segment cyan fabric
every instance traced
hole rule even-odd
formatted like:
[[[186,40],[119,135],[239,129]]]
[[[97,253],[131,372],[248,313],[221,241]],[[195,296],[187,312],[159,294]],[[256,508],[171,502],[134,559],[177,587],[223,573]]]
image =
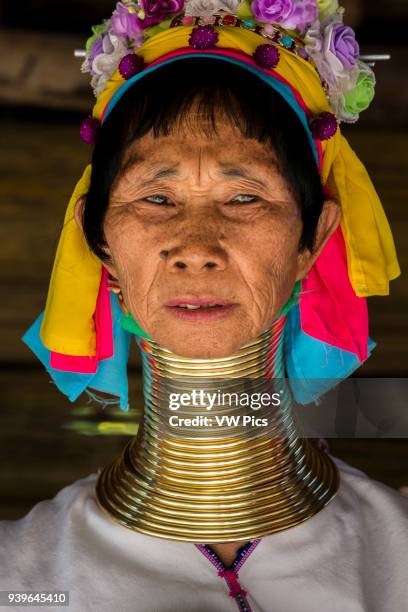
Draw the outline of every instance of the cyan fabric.
[[[321,396],[353,373],[361,364],[359,360],[355,354],[318,340],[302,331],[300,319],[300,309],[298,304],[289,311],[285,327],[284,334],[286,371],[295,400],[302,405],[313,402],[318,403]],[[376,345],[375,341],[368,337],[367,351],[368,358]]]
[[[121,324],[122,312],[116,294],[110,293],[114,349],[113,357],[100,361],[96,373],[92,374],[85,374],[63,371],[52,368],[50,364],[51,352],[44,346],[39,333],[44,310],[24,335],[22,339],[44,365],[59,390],[73,402],[89,387],[97,391],[108,393],[118,398],[120,409],[127,412],[129,406],[128,397],[128,386],[127,365],[129,353],[131,334],[123,329]]]

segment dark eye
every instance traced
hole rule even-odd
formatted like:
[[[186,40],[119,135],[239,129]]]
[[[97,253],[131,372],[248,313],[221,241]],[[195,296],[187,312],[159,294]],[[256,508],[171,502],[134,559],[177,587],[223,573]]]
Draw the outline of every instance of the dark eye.
[[[153,195],[145,198],[145,201],[155,204],[163,206],[167,206],[171,205],[167,197],[160,195]]]
[[[259,198],[257,196],[248,194],[239,194],[239,195],[232,199],[229,203],[235,203],[242,204],[251,203],[257,201]]]

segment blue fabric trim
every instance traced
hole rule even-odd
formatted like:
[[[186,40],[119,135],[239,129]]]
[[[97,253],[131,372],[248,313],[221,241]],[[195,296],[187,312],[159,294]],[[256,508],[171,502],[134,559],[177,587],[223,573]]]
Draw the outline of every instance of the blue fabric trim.
[[[307,404],[313,402],[318,403],[319,397],[334,387],[354,372],[361,364],[355,354],[327,344],[308,335],[301,330],[300,310],[299,305],[295,305],[288,314],[284,332],[284,343],[286,371],[295,400],[300,404]],[[377,345],[375,341],[368,338],[368,357]]]
[[[299,105],[292,91],[289,86],[270,75],[257,68],[237,59],[203,52],[204,53],[189,53],[166,60],[159,64],[143,70],[132,77],[123,84],[112,97],[107,106],[102,122],[104,123],[112,110],[129,88],[145,76],[164,66],[180,60],[201,57],[225,61],[235,65],[240,66],[253,74],[265,82],[281,95],[297,115],[303,126],[310,142],[316,163],[318,166],[318,155],[315,143],[311,133],[308,118],[305,112]]]
[[[120,324],[122,313],[116,294],[112,292],[111,297],[114,349],[114,356],[109,359],[101,360],[97,372],[93,374],[83,374],[56,370],[50,366],[50,360],[51,352],[44,345],[40,337],[40,329],[44,311],[22,337],[23,342],[31,349],[44,366],[59,390],[73,403],[88,387],[98,391],[108,393],[118,397],[120,409],[126,412],[129,408],[128,397],[128,386],[127,365],[129,353],[131,334],[123,329]]]

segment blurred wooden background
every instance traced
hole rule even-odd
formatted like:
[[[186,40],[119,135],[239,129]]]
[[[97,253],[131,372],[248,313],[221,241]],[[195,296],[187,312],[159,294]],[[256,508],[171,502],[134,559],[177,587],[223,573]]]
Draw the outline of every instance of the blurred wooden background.
[[[23,515],[36,501],[52,496],[63,486],[98,469],[117,456],[134,429],[141,405],[140,374],[136,349],[132,352],[130,374],[132,411],[126,419],[89,403],[85,395],[73,405],[50,384],[48,375],[19,338],[44,308],[49,276],[67,202],[89,156],[89,148],[78,138],[79,123],[93,102],[87,77],[80,73],[81,60],[73,58],[73,49],[83,45],[92,25],[108,15],[114,3],[105,1],[77,1],[65,4],[63,20],[55,10],[55,2],[30,0],[24,3],[0,2],[0,56],[8,59],[0,64],[0,195],[2,220],[0,226],[0,280],[4,295],[0,308],[0,518],[16,518]],[[357,125],[343,128],[353,147],[365,163],[381,197],[394,234],[403,275],[391,283],[391,296],[369,298],[370,334],[378,344],[372,356],[358,372],[358,376],[407,377],[408,282],[405,273],[408,263],[408,219],[406,210],[408,165],[408,75],[406,70],[408,51],[405,41],[408,22],[408,3],[398,0],[386,2],[349,2],[349,19],[357,27],[363,53],[373,51],[392,53],[392,61],[376,64],[377,94],[372,106]],[[330,440],[332,453],[396,488],[408,483],[408,440]]]

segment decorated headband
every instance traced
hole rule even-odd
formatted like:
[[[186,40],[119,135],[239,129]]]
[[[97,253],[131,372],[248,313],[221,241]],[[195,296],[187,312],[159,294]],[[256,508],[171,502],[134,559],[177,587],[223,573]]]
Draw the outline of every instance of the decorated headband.
[[[342,209],[342,222],[331,236],[305,279],[296,283],[291,297],[279,315],[286,312],[285,339],[286,371],[293,384],[294,399],[303,404],[316,400],[338,380],[348,377],[370,354],[376,343],[368,336],[367,296],[389,294],[389,282],[400,274],[392,235],[382,206],[365,168],[341,133],[339,125],[342,121],[354,122],[373,99],[375,79],[371,68],[361,60],[353,30],[343,24],[343,9],[333,0],[255,0],[251,3],[237,0],[141,0],[141,4],[119,1],[111,18],[93,28],[93,35],[87,42],[83,70],[91,73],[96,102],[91,115],[82,122],[80,134],[89,144],[121,97],[138,81],[153,71],[173,62],[201,57],[238,65],[256,75],[280,94],[296,113],[310,141],[325,191],[337,197]],[[22,338],[43,363],[59,388],[73,401],[85,390],[92,389],[118,396],[121,409],[128,408],[127,361],[131,334],[146,335],[114,292],[109,291],[108,274],[101,262],[90,250],[73,214],[77,200],[88,193],[92,168],[88,165],[76,187],[68,205],[52,272],[45,310]]]

